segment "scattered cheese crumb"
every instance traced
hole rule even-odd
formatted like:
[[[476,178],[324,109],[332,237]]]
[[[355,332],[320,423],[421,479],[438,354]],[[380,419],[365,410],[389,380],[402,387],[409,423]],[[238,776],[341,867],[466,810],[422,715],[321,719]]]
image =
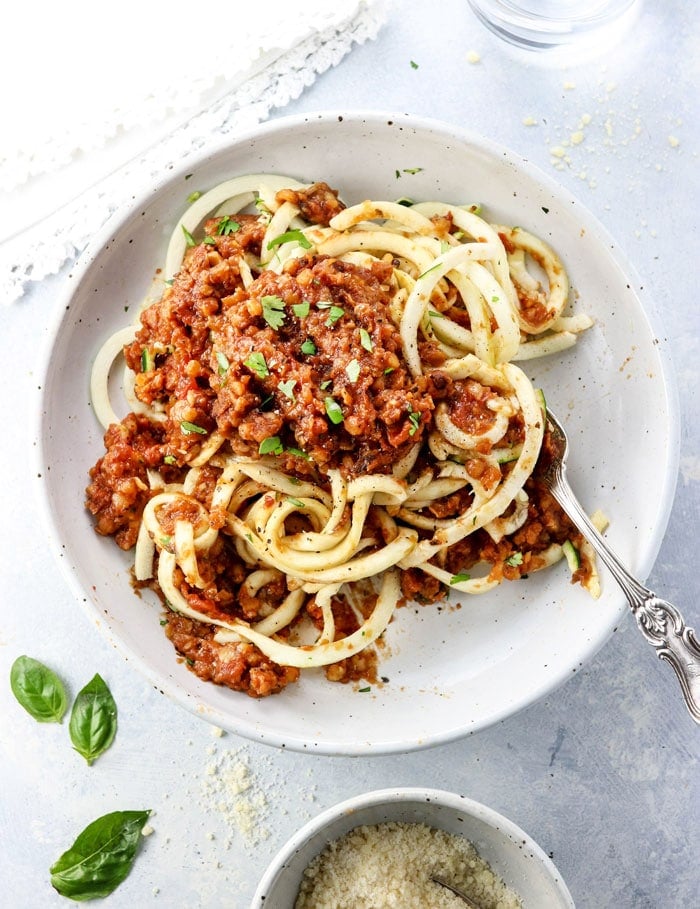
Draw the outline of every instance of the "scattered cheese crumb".
[[[220,727],[216,726],[212,726],[211,728],[211,732],[214,737],[221,738],[224,734],[224,730]]]
[[[154,830],[153,826],[148,822],[141,830],[141,834],[145,837],[149,836],[153,834]]]
[[[523,118],[522,123],[526,126],[535,126],[537,123],[536,119],[530,116],[526,116],[528,117]]]
[[[678,138],[673,135],[669,135],[668,138],[668,142],[671,147],[675,148],[679,146],[680,142]]]
[[[467,61],[472,64],[480,63],[481,58],[480,54],[474,50],[470,50],[467,54]]]
[[[550,147],[550,154],[554,157],[560,159],[564,158],[566,154],[566,150],[563,146],[559,145],[560,146],[554,146]]]
[[[585,126],[589,125],[592,121],[592,116],[587,113],[582,115],[580,122],[579,128],[583,128]]]
[[[582,131],[578,131],[571,134],[570,140],[572,145],[577,145],[581,143],[584,139],[584,134]]]
[[[576,88],[576,83],[572,81],[565,81],[563,84],[563,88],[566,90],[572,90]]]

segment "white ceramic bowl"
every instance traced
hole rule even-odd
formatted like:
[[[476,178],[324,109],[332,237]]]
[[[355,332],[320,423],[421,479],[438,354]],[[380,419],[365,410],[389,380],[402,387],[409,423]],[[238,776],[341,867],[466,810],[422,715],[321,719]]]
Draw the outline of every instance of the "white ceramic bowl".
[[[497,222],[526,227],[556,246],[570,274],[579,308],[597,320],[575,349],[524,365],[569,429],[573,448],[569,476],[587,509],[603,508],[611,520],[609,539],[631,569],[643,578],[653,565],[670,509],[676,473],[678,434],[674,395],[660,343],[646,317],[637,280],[606,233],[578,202],[526,161],[480,137],[435,121],[378,113],[338,112],[279,119],[234,140],[218,140],[204,156],[164,175],[157,184],[136,192],[134,206],[117,214],[87,250],[68,282],[46,365],[39,454],[49,524],[60,563],[96,625],[154,685],[192,711],[237,734],[282,747],[344,755],[407,751],[453,740],[509,716],[564,682],[600,648],[627,607],[613,582],[604,576],[602,598],[596,602],[570,583],[563,565],[464,602],[461,609],[429,607],[401,609],[386,633],[387,650],[379,670],[390,682],[369,691],[329,682],[315,670],[280,695],[258,701],[197,679],[177,657],[158,622],[160,607],[155,598],[136,599],[130,584],[129,559],[110,539],[97,537],[83,503],[88,471],[103,451],[101,430],[89,406],[88,389],[91,360],[105,337],[131,320],[163,261],[167,240],[189,194],[237,174],[266,171],[329,182],[346,202],[401,197],[484,203],[487,217]]]
[[[528,835],[511,821],[484,805],[459,795],[436,789],[401,788],[374,791],[354,797],[327,810],[306,824],[284,845],[267,869],[255,893],[250,909],[291,909],[300,886],[304,869],[330,842],[343,836],[355,827],[387,822],[420,823],[461,836],[473,843],[480,855],[520,898],[524,909],[574,909],[574,903],[566,886],[554,864]]]

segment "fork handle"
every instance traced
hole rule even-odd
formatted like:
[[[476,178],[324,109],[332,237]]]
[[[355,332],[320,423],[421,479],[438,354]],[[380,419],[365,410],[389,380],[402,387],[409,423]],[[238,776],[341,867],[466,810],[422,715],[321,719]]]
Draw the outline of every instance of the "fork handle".
[[[562,473],[551,485],[551,492],[577,528],[589,542],[622,589],[635,617],[638,627],[646,639],[655,649],[659,657],[670,663],[678,678],[686,705],[695,722],[700,724],[700,644],[693,629],[687,626],[679,610],[672,604],[660,598],[636,579],[623,565],[590,520],[571,491]]]

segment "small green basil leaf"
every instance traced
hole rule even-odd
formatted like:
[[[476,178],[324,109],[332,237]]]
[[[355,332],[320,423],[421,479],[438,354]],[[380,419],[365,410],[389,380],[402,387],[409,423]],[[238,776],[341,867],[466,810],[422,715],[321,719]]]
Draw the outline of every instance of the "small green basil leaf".
[[[141,832],[150,814],[150,810],[140,811],[118,811],[107,814],[90,823],[78,836],[73,844],[50,868],[51,884],[61,895],[77,901],[106,897],[127,877],[132,867],[141,836]]]
[[[117,707],[109,689],[101,677],[97,673],[93,678],[78,694],[72,708],[69,726],[70,737],[74,747],[86,760],[89,765],[110,747],[115,737],[117,726]]]
[[[19,704],[35,719],[40,722],[60,722],[67,708],[67,697],[64,685],[57,675],[45,665],[30,657],[23,655],[16,659],[11,668],[10,679],[11,689]]]

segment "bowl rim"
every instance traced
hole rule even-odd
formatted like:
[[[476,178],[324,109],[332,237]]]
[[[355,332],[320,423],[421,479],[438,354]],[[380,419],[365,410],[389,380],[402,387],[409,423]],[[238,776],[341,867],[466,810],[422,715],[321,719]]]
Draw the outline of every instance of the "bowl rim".
[[[68,564],[61,541],[61,528],[45,490],[44,475],[47,463],[47,440],[43,429],[48,383],[56,342],[64,322],[71,318],[70,303],[80,285],[105,247],[139,209],[175,180],[230,149],[303,126],[341,120],[378,127],[391,122],[416,131],[426,131],[458,141],[509,161],[552,194],[575,203],[581,223],[594,228],[601,242],[614,250],[613,259],[634,283],[636,296],[641,303],[641,314],[655,338],[660,367],[659,379],[665,400],[669,432],[668,463],[658,485],[658,499],[669,504],[646,540],[641,559],[640,580],[644,580],[656,560],[670,516],[678,474],[680,430],[678,394],[668,341],[658,327],[660,320],[653,302],[624,252],[593,213],[563,186],[518,152],[474,131],[436,118],[377,109],[340,108],[280,116],[253,126],[233,137],[225,135],[152,181],[145,178],[133,191],[131,201],[113,214],[91,240],[72,268],[48,320],[39,369],[41,390],[36,422],[37,495],[45,524],[50,529],[49,544],[61,572],[90,620],[126,660],[132,663],[153,686],[188,711],[213,723],[223,723],[221,713],[182,689],[176,679],[166,679],[106,624]],[[503,705],[474,725],[461,725],[418,739],[388,740],[379,744],[326,742],[321,735],[318,740],[304,740],[265,729],[261,731],[253,719],[237,723],[235,733],[251,740],[296,751],[345,756],[403,753],[433,747],[463,738],[520,712],[559,687],[572,675],[569,668],[564,667],[512,704]],[[583,657],[590,661],[611,637],[616,625],[629,610],[621,592],[609,622],[589,637]]]
[[[564,901],[571,909],[575,909],[574,901],[564,879],[553,861],[529,834],[508,818],[485,804],[448,790],[422,787],[395,787],[368,791],[348,798],[325,809],[298,829],[283,845],[269,863],[255,891],[250,909],[264,909],[269,888],[275,883],[289,861],[304,845],[308,840],[338,818],[366,808],[388,804],[415,803],[431,802],[472,816],[490,826],[503,832],[511,841],[523,844],[545,871],[559,891]]]

